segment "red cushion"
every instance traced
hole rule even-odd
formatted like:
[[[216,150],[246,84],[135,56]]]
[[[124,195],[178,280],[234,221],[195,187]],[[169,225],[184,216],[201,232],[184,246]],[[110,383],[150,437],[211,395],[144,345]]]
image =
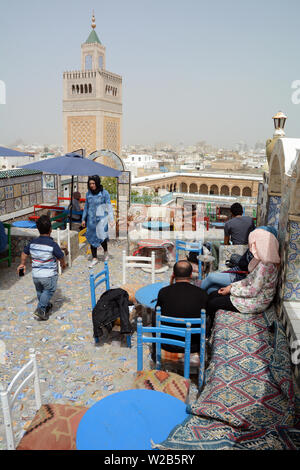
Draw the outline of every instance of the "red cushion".
[[[17,450],[76,450],[76,434],[79,423],[88,408],[70,405],[54,404],[42,405],[37,412],[29,427],[17,447]]]

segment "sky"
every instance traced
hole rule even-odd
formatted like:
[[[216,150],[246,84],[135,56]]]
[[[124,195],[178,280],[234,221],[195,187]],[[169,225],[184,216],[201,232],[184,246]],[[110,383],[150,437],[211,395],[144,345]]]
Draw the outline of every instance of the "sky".
[[[85,42],[91,30],[91,16],[94,9],[96,20],[96,31],[101,41],[106,47],[106,69],[123,77],[123,110],[122,143],[148,145],[163,141],[172,144],[183,143],[187,146],[203,140],[217,147],[232,148],[237,142],[244,141],[251,145],[259,141],[264,142],[273,135],[273,115],[280,110],[287,114],[286,133],[287,137],[300,137],[300,104],[293,97],[292,83],[300,78],[299,54],[300,32],[299,24],[300,0],[204,0],[56,0],[0,0],[0,79],[6,86],[6,104],[0,104],[0,144],[8,145],[20,137],[26,143],[56,144],[61,145],[63,141],[62,114],[62,76],[64,71],[80,70],[81,44]]]

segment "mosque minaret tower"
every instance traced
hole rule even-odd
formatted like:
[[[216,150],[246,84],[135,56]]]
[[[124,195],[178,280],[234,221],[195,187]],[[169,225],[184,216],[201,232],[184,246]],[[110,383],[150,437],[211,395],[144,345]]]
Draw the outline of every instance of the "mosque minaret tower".
[[[81,46],[81,70],[64,72],[63,77],[63,118],[64,140],[64,152],[70,152],[82,148],[86,149],[86,156],[97,150],[106,149],[115,152],[120,156],[121,146],[122,108],[122,77],[106,70],[106,48],[102,44],[96,32],[95,18],[93,13],[90,36]]]

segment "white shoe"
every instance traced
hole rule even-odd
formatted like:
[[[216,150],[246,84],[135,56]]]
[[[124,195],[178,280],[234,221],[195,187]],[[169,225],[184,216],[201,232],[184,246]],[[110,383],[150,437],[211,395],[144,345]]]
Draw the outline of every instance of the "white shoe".
[[[104,261],[108,261],[109,259],[109,254],[106,252],[104,255]]]
[[[93,258],[91,264],[90,262],[89,268],[93,268],[97,263],[98,265],[98,259],[97,258]]]

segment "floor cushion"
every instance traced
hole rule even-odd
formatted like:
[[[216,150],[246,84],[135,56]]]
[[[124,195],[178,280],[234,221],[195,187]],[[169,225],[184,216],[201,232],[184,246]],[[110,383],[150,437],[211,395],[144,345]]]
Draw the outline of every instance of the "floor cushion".
[[[88,408],[69,405],[57,404],[47,404],[42,406],[37,412],[30,425],[17,447],[17,450],[76,450],[76,434],[79,423]]]
[[[186,402],[189,392],[190,385],[190,381],[179,375],[174,373],[160,370],[146,370],[144,371],[138,371],[135,378],[134,383],[134,388],[139,389],[145,389],[158,391],[166,393],[175,397],[179,399],[184,402]]]

